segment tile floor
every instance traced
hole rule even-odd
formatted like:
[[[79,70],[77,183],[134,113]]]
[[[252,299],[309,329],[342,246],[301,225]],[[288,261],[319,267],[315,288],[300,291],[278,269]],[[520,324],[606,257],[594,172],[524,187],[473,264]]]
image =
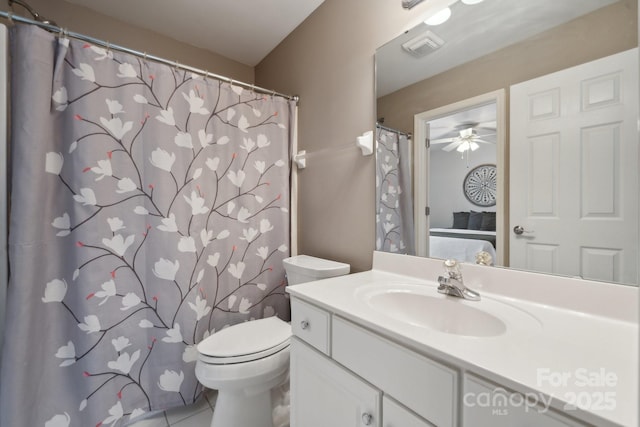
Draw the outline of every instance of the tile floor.
[[[217,393],[215,390],[208,390],[200,401],[191,405],[160,412],[146,419],[142,420],[130,425],[129,427],[209,427],[211,423],[213,415],[213,409],[216,403]],[[289,381],[273,389],[271,393],[274,409],[273,413],[274,419],[274,427],[290,427],[289,420]]]
[[[196,403],[188,406],[161,412],[150,418],[145,419],[131,425],[130,427],[209,427],[213,416],[213,408],[215,405],[216,395],[215,391],[210,391],[205,394],[203,399]]]

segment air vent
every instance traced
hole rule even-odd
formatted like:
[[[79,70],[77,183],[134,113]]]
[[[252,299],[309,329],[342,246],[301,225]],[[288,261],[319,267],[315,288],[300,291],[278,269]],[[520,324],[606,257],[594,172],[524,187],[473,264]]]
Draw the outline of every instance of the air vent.
[[[406,9],[410,9],[412,8],[423,1],[424,0],[402,0],[402,6]]]
[[[431,31],[427,31],[402,44],[402,48],[413,56],[422,57],[438,49],[445,44],[444,40]]]

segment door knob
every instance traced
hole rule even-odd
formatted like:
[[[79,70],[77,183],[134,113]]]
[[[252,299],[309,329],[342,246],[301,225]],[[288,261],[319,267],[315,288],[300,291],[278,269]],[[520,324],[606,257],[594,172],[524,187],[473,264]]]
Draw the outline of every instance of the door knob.
[[[368,413],[364,413],[362,416],[362,420],[364,425],[371,425],[373,420],[373,416],[372,415]]]
[[[524,233],[530,233],[533,232],[529,230],[525,230],[522,226],[518,225],[513,228],[513,232],[517,235],[521,235]]]

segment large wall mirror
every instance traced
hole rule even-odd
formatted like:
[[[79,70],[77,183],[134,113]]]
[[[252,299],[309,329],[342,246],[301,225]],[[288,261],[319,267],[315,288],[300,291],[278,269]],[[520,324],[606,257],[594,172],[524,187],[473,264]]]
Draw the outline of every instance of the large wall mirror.
[[[493,265],[623,284],[638,284],[639,240],[638,65],[638,0],[450,0],[448,11],[429,10],[425,21],[376,50],[377,125],[376,180],[376,249],[439,258],[453,257],[468,262],[486,262],[488,253]]]

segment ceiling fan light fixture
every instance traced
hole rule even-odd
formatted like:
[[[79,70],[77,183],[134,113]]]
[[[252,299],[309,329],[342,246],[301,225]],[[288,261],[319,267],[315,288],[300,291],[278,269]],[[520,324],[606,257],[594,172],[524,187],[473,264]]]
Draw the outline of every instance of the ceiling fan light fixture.
[[[435,26],[440,25],[445,22],[450,18],[452,13],[450,8],[447,7],[441,10],[423,22],[430,26]]]
[[[471,141],[463,141],[456,149],[456,151],[462,153],[469,151],[475,151],[479,148],[479,144],[475,142]]]
[[[469,150],[470,149],[470,145],[468,141],[463,141],[456,149],[457,152],[463,153]]]
[[[482,2],[484,0],[461,0],[463,4],[472,5],[477,4]]]

